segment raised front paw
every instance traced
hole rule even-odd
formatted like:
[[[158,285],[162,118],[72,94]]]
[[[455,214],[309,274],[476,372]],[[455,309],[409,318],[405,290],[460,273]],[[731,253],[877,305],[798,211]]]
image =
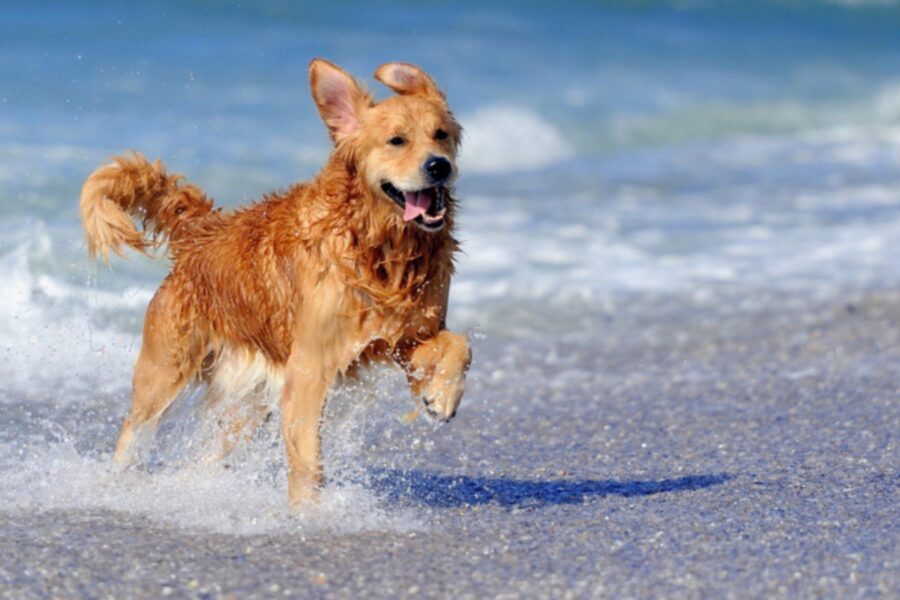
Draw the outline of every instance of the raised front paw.
[[[471,354],[467,339],[463,336],[442,330],[437,336],[421,344],[413,353],[409,378],[413,393],[421,397],[430,416],[447,422],[455,416],[463,394],[465,385],[465,375],[471,361]]]

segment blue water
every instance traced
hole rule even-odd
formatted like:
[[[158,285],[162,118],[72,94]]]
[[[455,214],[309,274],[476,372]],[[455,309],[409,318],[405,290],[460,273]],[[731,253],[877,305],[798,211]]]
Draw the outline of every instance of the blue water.
[[[438,4],[356,2],[311,7],[290,2],[235,3],[173,2],[123,6],[110,3],[27,3],[0,7],[0,260],[12,290],[1,315],[14,331],[6,351],[14,352],[34,328],[75,311],[87,325],[132,336],[139,331],[142,308],[167,266],[137,259],[91,274],[85,265],[77,212],[79,186],[88,173],[108,157],[130,148],[161,158],[227,205],[237,205],[316,173],[329,152],[329,141],[309,96],[306,69],[311,57],[328,57],[385,95],[370,75],[382,61],[401,60],[421,64],[441,83],[466,130],[460,179],[462,256],[450,320],[459,328],[479,326],[490,332],[568,330],[587,313],[636,307],[647,294],[709,298],[787,290],[820,298],[897,284],[900,262],[891,250],[900,240],[900,7],[886,2],[833,2],[454,3]]]
[[[445,3],[153,2],[4,3],[0,8],[0,308],[2,402],[34,397],[59,407],[88,398],[117,398],[123,411],[129,368],[136,354],[143,311],[167,266],[135,257],[89,271],[76,211],[83,179],[106,158],[131,148],[162,159],[230,207],[314,174],[326,158],[330,144],[309,95],[306,68],[312,57],[327,57],[386,95],[371,75],[380,63],[397,60],[420,64],[441,84],[466,131],[462,158],[460,235],[464,250],[452,292],[450,324],[459,329],[477,328],[491,339],[515,338],[510,348],[525,348],[549,335],[590,341],[603,334],[602,324],[624,316],[651,319],[663,304],[677,317],[679,306],[716,314],[764,308],[774,302],[831,302],[900,284],[900,55],[900,6],[891,2],[479,2]],[[105,470],[74,490],[109,479]]]

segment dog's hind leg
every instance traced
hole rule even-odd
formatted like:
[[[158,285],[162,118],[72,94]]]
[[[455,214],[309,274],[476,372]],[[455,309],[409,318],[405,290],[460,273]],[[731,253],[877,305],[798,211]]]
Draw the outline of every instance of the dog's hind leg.
[[[218,462],[229,456],[239,445],[250,441],[272,413],[271,407],[250,402],[245,404],[237,403],[230,404],[224,408],[216,423],[221,431],[216,446],[201,459],[205,462],[210,463]]]
[[[260,353],[224,346],[204,360],[204,379],[209,386],[201,407],[205,422],[205,428],[201,437],[206,445],[202,460],[206,462],[216,462],[228,456],[239,444],[250,441],[277,405],[283,378],[280,368],[268,362]]]
[[[142,346],[133,372],[131,409],[123,423],[114,456],[115,462],[127,464],[133,460],[132,449],[137,434],[145,432],[152,433],[158,423],[159,419],[194,373],[197,367],[196,352],[191,343],[192,336],[184,332],[186,328],[178,326],[172,316],[170,297],[164,285],[151,302],[145,318]]]

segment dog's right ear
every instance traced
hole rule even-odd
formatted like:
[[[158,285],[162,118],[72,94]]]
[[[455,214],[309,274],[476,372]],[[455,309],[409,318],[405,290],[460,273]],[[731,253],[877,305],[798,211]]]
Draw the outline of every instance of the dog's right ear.
[[[328,61],[321,59],[315,59],[310,62],[309,71],[310,84],[313,98],[334,142],[337,143],[359,131],[362,113],[371,103],[369,95],[360,88],[349,74]]]

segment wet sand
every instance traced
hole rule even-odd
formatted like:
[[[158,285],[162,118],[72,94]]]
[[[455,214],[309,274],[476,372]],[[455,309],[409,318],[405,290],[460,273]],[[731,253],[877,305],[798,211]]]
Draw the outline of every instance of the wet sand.
[[[576,332],[543,340],[490,337],[479,342],[467,400],[455,423],[434,431],[426,448],[376,446],[367,452],[369,483],[389,510],[412,510],[422,526],[415,531],[306,532],[230,535],[169,526],[138,515],[105,511],[3,509],[0,521],[0,596],[7,598],[82,597],[530,597],[757,597],[896,597],[900,592],[900,435],[900,293],[881,293],[805,309],[801,298],[753,311],[664,310],[645,311],[597,325],[594,335]],[[12,405],[4,436],[12,436],[9,423],[34,419]],[[27,414],[40,414],[40,401],[34,401]]]

